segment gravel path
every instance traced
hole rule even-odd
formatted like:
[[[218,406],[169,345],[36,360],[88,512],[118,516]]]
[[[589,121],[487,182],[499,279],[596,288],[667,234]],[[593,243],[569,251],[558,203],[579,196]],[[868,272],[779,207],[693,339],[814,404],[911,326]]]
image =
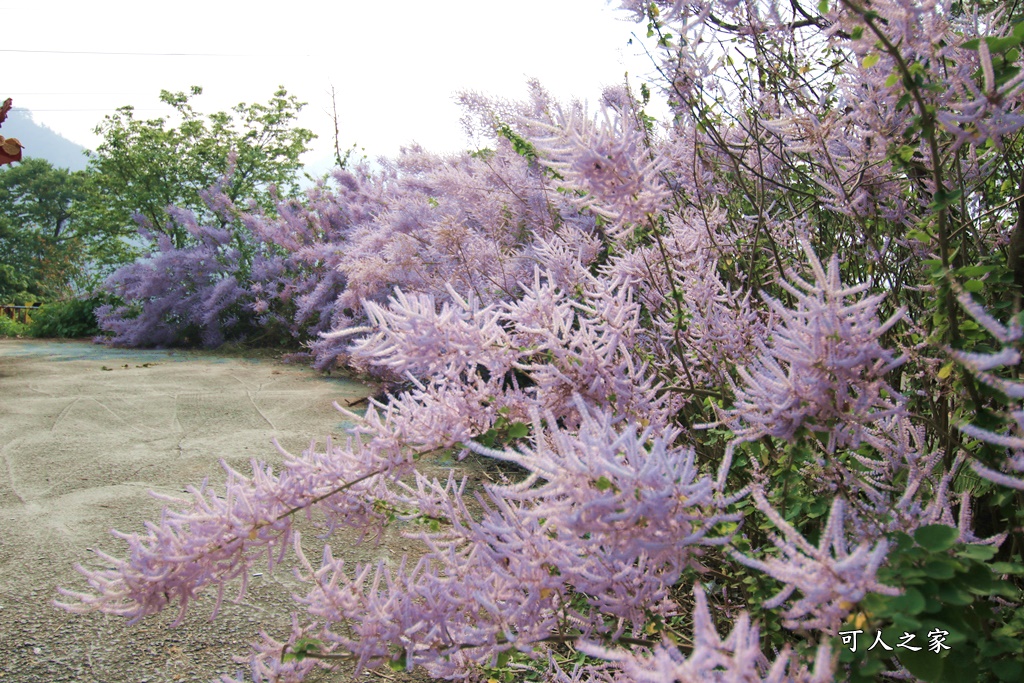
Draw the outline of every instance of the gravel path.
[[[288,450],[300,451],[329,434],[339,435],[346,424],[330,404],[365,396],[370,390],[359,383],[322,377],[310,369],[268,360],[256,361],[192,352],[114,350],[81,342],[0,341],[0,683],[204,681],[245,669],[232,661],[232,655],[244,655],[261,627],[278,636],[286,633],[294,603],[288,598],[295,583],[287,569],[256,569],[248,596],[240,605],[226,602],[215,622],[208,619],[214,596],[199,602],[181,627],[167,628],[175,614],[158,615],[130,628],[120,618],[69,614],[52,606],[57,587],[87,588],[73,565],[99,563],[91,548],[119,555],[125,545],[109,535],[110,528],[140,532],[145,519],[158,519],[161,505],[147,491],[179,494],[187,484],[222,481],[221,458],[245,473],[251,458],[273,461],[280,459],[269,440],[274,436]],[[400,556],[409,542],[393,534],[380,546],[355,546],[343,537],[332,541],[354,560]],[[313,681],[349,681],[352,675],[341,671],[314,677]],[[362,680],[414,680],[389,672],[367,674]]]

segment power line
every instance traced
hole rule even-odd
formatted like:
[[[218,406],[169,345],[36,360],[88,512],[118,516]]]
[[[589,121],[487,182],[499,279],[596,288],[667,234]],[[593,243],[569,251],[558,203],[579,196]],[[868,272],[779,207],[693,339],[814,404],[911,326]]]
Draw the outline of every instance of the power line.
[[[3,91],[2,96],[33,96],[56,95],[79,95],[83,96],[102,95],[144,95],[149,94],[144,92],[127,91],[119,92],[104,92],[82,91],[73,92],[69,91],[59,92],[60,91],[50,92],[21,92]]]
[[[255,57],[266,58],[297,57],[313,57],[309,54],[299,55],[244,54],[238,53],[187,53],[165,52],[127,52],[93,51],[57,50],[36,50],[4,49],[0,48],[0,52],[44,54],[89,55],[124,56],[159,56],[182,57],[215,57],[238,58],[251,58]]]
[[[56,109],[50,108],[36,108],[14,107],[10,110],[16,112],[20,111],[33,113],[40,112],[108,112],[121,107],[93,108],[60,108]],[[147,108],[138,108],[132,107],[133,111],[137,112],[168,111],[167,109]]]

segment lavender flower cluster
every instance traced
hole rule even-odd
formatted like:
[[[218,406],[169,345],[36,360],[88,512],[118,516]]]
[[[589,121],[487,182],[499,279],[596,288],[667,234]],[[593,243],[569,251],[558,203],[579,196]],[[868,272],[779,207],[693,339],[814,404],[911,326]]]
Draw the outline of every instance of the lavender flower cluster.
[[[623,2],[658,40],[658,67],[672,120],[657,126],[631,91],[614,88],[595,115],[580,103],[559,103],[534,83],[528,102],[510,103],[464,93],[467,125],[492,146],[447,158],[412,147],[380,167],[347,169],[273,216],[249,213],[210,196],[224,220],[213,228],[176,213],[195,240],[183,249],[161,241],[154,255],[117,273],[109,285],[125,302],[100,316],[113,344],[168,344],[191,334],[207,345],[270,328],[307,342],[318,367],[339,363],[404,381],[408,389],[373,402],[346,443],[285,456],[280,467],[254,462],[252,477],[228,469],[225,486],[194,489],[141,534],[118,534],[129,546],[125,560],[102,555],[112,569],[81,569],[89,590],[62,589],[64,608],[141,618],[170,606],[184,612],[202,590],[244,589],[253,563],[265,554],[272,565],[294,546],[307,586],[290,634],[262,636],[249,659],[254,681],[295,681],[342,658],[360,670],[398,662],[448,680],[485,680],[499,668],[549,681],[827,681],[844,674],[830,640],[869,595],[898,596],[904,588],[881,580],[894,537],[940,523],[955,528],[958,543],[1000,546],[1012,529],[974,528],[965,471],[999,486],[1024,491],[1024,389],[1014,375],[1024,338],[1019,322],[1000,322],[1006,307],[990,254],[1015,242],[1004,148],[1018,146],[1024,122],[1018,30],[1001,14],[970,13],[946,0],[845,0],[804,8],[800,2]],[[351,526],[372,538],[395,519],[430,521],[412,533],[421,551],[391,564],[352,565],[328,546],[316,565],[304,555],[290,519],[315,510],[328,530]],[[442,450],[510,463],[520,474],[471,492],[467,480],[428,478],[417,463]],[[770,613],[786,630],[766,635],[761,622]],[[1002,408],[1006,428],[990,426]],[[910,675],[895,661],[890,675]],[[985,411],[986,427],[969,424]]]

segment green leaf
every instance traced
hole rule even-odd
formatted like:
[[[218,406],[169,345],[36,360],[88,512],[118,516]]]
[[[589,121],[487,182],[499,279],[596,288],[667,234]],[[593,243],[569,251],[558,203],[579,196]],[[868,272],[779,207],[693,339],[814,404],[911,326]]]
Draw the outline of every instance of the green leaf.
[[[959,537],[959,531],[955,528],[939,524],[933,524],[918,528],[914,533],[914,539],[919,545],[928,550],[934,552],[943,552],[953,547],[956,543]]]
[[[281,660],[282,662],[297,661],[301,661],[311,654],[318,652],[323,648],[323,643],[317,639],[309,638],[300,638],[291,646],[287,650],[283,655]]]
[[[956,552],[956,556],[974,560],[985,561],[994,557],[998,550],[994,547],[989,545],[967,545]],[[993,564],[993,571],[995,571],[995,565]]]
[[[892,613],[902,613],[908,615],[916,615],[922,612],[925,608],[926,602],[922,594],[916,588],[910,587],[905,590],[903,595],[891,598],[889,602],[889,611]]]
[[[892,624],[893,629],[899,633],[908,632],[914,632],[921,628],[922,623],[918,620],[911,617],[900,614],[893,617]]]
[[[977,265],[973,266],[967,266],[956,269],[956,274],[970,278],[976,278],[991,272],[997,267],[993,266],[986,266]]]
[[[980,594],[988,594],[991,590],[994,578],[992,572],[988,566],[976,563],[971,565],[968,571],[963,573],[959,578],[961,584],[971,591]]]
[[[939,579],[951,579],[956,573],[957,567],[957,563],[949,558],[940,557],[932,560],[926,563],[923,568],[926,575],[932,578]]]
[[[943,583],[938,588],[938,597],[944,604],[956,607],[961,607],[969,605],[974,601],[973,596],[967,591],[948,583]]]
[[[388,663],[389,668],[393,671],[397,672],[401,672],[407,670],[407,665],[406,654],[403,652],[399,658],[391,660]]]
[[[1020,590],[1013,584],[1006,581],[998,580],[1000,581],[994,581],[988,594],[1005,598],[1011,600],[1020,600]]]
[[[949,191],[940,191],[935,193],[934,200],[928,207],[934,211],[940,211],[947,208],[959,200],[962,195],[962,189],[957,189]]]
[[[1015,66],[1005,66],[997,72],[995,80],[995,86],[1000,87],[1017,76],[1020,72],[1020,68]]]
[[[830,505],[825,499],[818,499],[811,503],[807,508],[807,516],[812,519],[819,517],[828,512]]]
[[[990,37],[985,38],[991,53],[1002,53],[1018,45],[1022,42],[1020,37],[1012,34],[1004,38]]]
[[[893,72],[886,80],[884,84],[887,88],[895,86],[900,80],[900,76],[897,72]]]
[[[984,288],[984,282],[981,280],[973,279],[967,281],[963,283],[963,288],[967,291],[972,293],[976,293],[981,292]]]
[[[600,491],[604,491],[612,488],[613,484],[606,476],[603,475],[594,482],[594,486]]]
[[[862,67],[866,69],[871,67],[878,63],[880,56],[876,53],[872,53],[865,56],[862,61]]]
[[[931,242],[931,235],[924,231],[916,229],[912,229],[906,233],[907,238],[915,240],[926,244]]]
[[[892,597],[874,593],[870,593],[863,598],[859,604],[864,611],[879,616],[886,616],[890,614],[890,605]]]
[[[827,14],[829,10],[829,4],[828,0],[819,0],[817,7],[820,14]]]
[[[900,663],[914,676],[919,680],[929,682],[938,681],[942,673],[944,660],[925,648],[916,652],[901,647],[897,652]]]
[[[895,545],[894,546],[893,551],[903,552],[908,550],[915,546],[912,538],[904,532],[900,531],[893,534],[892,539]]]
[[[526,437],[529,433],[529,427],[526,423],[520,422],[514,422],[508,426],[508,437],[511,439],[518,439]]]
[[[1001,681],[1013,682],[1022,680],[1024,671],[1024,665],[1018,660],[1004,660],[992,662],[990,666],[992,670]]]
[[[492,428],[480,435],[477,439],[477,441],[486,447],[493,448],[497,439],[497,434],[496,430]]]

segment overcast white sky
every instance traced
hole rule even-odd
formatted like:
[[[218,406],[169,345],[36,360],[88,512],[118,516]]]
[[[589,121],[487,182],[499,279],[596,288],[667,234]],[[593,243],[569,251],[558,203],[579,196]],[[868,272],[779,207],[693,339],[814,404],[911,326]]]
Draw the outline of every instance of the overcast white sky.
[[[266,102],[280,83],[307,104],[300,123],[320,136],[305,161],[310,164],[331,154],[333,130],[329,93],[332,83],[337,92],[342,145],[357,143],[371,156],[396,154],[399,147],[415,140],[431,151],[452,151],[467,147],[454,95],[464,89],[510,98],[524,97],[526,79],[534,77],[561,100],[576,97],[595,102],[604,86],[621,83],[626,71],[633,77],[649,77],[652,68],[637,42],[627,45],[632,32],[644,33],[628,14],[602,0],[520,0],[511,3],[490,0],[288,1],[270,3],[223,0],[159,2],[0,0],[0,13],[6,26],[0,49],[0,97],[13,96],[15,106],[32,110],[36,121],[91,149],[99,142],[92,130],[105,114],[129,103],[145,118],[165,115],[157,96],[161,89],[187,91],[191,85],[202,85],[204,93],[195,103],[203,112],[223,111],[240,102]]]

